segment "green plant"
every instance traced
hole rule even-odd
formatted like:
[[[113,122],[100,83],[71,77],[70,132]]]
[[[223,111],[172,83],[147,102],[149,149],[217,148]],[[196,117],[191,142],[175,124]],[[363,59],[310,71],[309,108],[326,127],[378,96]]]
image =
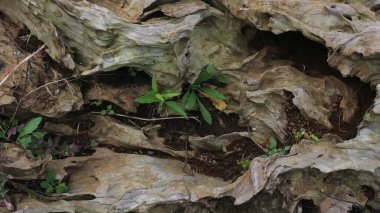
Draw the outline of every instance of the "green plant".
[[[270,137],[269,140],[267,148],[265,148],[263,149],[266,154],[262,155],[262,157],[267,157],[271,155],[277,154],[282,155],[284,155],[290,150],[291,146],[286,146],[283,148],[277,148],[277,141],[274,137]]]
[[[302,128],[296,132],[294,136],[294,137],[297,143],[298,142],[303,138],[303,137],[305,133],[305,132]]]
[[[145,95],[135,99],[136,102],[142,104],[147,104],[158,103],[158,107],[157,110],[160,114],[165,107],[167,109],[178,115],[180,115],[186,118],[187,118],[187,115],[183,108],[178,104],[174,101],[170,100],[180,95],[181,94],[171,89],[165,90],[161,92],[158,88],[158,84],[155,76],[153,74],[152,80],[151,91],[148,91]]]
[[[41,181],[40,184],[41,188],[43,188],[44,189],[46,194],[50,194],[54,192],[59,194],[64,193],[69,191],[69,189],[64,182],[60,182],[62,181],[56,179],[56,174],[52,171],[48,171],[45,176],[45,180]]]
[[[113,106],[110,104],[108,105],[107,105],[105,109],[101,110],[100,113],[102,115],[114,115],[117,113],[113,110]]]
[[[137,76],[137,70],[135,68],[131,67],[130,67],[127,72],[128,72],[128,76],[129,74],[132,78],[133,77]]]
[[[212,124],[212,117],[210,113],[207,109],[202,102],[199,97],[200,94],[205,97],[211,100],[216,109],[223,111],[226,107],[226,103],[223,101],[226,99],[224,95],[215,89],[211,87],[206,85],[205,82],[209,81],[210,79],[214,79],[221,83],[228,83],[226,76],[221,74],[216,74],[213,65],[208,65],[206,69],[201,72],[198,77],[193,84],[189,85],[183,97],[182,102],[189,110],[193,109],[193,108],[197,102],[201,114],[203,118],[208,124]]]
[[[312,134],[310,135],[309,135],[308,139],[313,142],[317,142],[319,139],[316,135]]]
[[[98,107],[104,102],[102,100],[94,100],[89,103],[91,104],[89,105]]]
[[[242,168],[243,171],[247,171],[249,168],[250,161],[247,159],[244,159],[236,161],[238,165]]]
[[[19,133],[16,140],[16,144],[18,144],[22,146],[24,148],[28,148],[28,147],[33,141],[33,139],[37,139],[38,140],[43,139],[46,134],[46,132],[41,131],[37,131],[38,126],[39,126],[42,121],[42,117],[37,117],[30,120],[24,125],[19,129]]]

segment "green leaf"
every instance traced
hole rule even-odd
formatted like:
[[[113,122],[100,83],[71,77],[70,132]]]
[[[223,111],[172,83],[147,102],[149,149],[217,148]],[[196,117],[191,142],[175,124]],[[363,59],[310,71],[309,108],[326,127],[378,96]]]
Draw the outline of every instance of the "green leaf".
[[[40,184],[41,188],[45,189],[49,187],[50,186],[52,186],[48,183],[50,182],[45,181],[41,181]]]
[[[209,64],[206,69],[207,70],[204,70],[199,74],[197,79],[195,80],[194,84],[198,84],[206,81],[210,79],[215,73],[215,71],[213,65]]]
[[[156,93],[158,93],[158,85],[157,80],[154,74],[152,77],[152,90]]]
[[[309,136],[309,140],[310,140],[314,142],[318,141],[319,139],[316,135],[312,134]]]
[[[112,105],[107,105],[106,109],[109,110],[113,109],[112,108]]]
[[[291,148],[291,146],[285,146],[284,149],[285,151],[289,151]]]
[[[166,90],[161,94],[162,96],[165,100],[170,99],[172,98],[180,95],[180,93],[170,89]]]
[[[7,139],[7,137],[4,132],[3,133],[0,129],[0,139]]]
[[[48,188],[45,189],[45,193],[48,194],[49,194],[53,193],[54,189],[53,190],[53,186],[49,185]]]
[[[159,101],[164,102],[165,101],[162,95],[158,93],[156,94],[155,95],[155,96]]]
[[[198,98],[197,100],[200,110],[201,114],[204,120],[210,125],[212,124],[212,117],[208,110],[206,108],[201,102]]]
[[[269,156],[267,154],[264,154],[259,157],[266,158]]]
[[[46,175],[45,177],[46,181],[52,184],[56,181],[56,174],[52,171],[49,170]]]
[[[61,194],[61,193],[65,193],[69,191],[69,189],[66,185],[65,183],[59,183],[56,187],[56,193]]]
[[[221,83],[227,84],[228,82],[229,84],[229,80],[227,76],[223,74],[220,74],[215,76],[217,80]]]
[[[143,96],[139,97],[135,99],[135,102],[142,104],[148,104],[157,102],[161,102],[155,97],[155,93],[152,91],[151,91],[147,93]]]
[[[25,125],[21,130],[19,135],[17,139],[18,140],[29,134],[33,133],[38,127],[40,124],[42,120],[42,117],[37,117],[28,121]]]
[[[206,70],[209,74],[214,75],[215,74],[215,70],[213,65],[212,64],[208,64],[207,68],[206,69]]]
[[[90,104],[90,105],[99,106],[102,104],[102,100],[93,100],[95,101],[91,101]]]
[[[29,134],[29,136],[26,136],[17,140],[16,139],[16,143],[20,145],[24,148],[27,148],[32,142],[32,138]]]
[[[191,92],[191,89],[188,89],[182,98],[182,103],[185,105],[187,105],[189,101],[189,97]]]
[[[272,149],[276,148],[277,146],[277,142],[275,138],[271,136],[269,139],[269,148]]]
[[[105,110],[101,110],[100,113],[102,115],[106,115],[107,113],[107,111]]]
[[[107,114],[110,115],[115,115],[117,113],[115,111],[111,109],[112,110],[109,110]]]
[[[218,91],[212,88],[208,87],[202,87],[201,90],[209,96],[213,98],[221,100],[225,100],[226,99],[224,95]]]
[[[197,97],[196,93],[192,90],[190,93],[188,101],[189,102],[185,105],[187,105],[188,109],[192,109],[194,106],[196,102],[197,98]]]
[[[40,131],[37,131],[31,134],[36,138],[39,139],[45,138],[43,137],[48,133]]]
[[[165,103],[168,109],[175,113],[184,117],[187,118],[187,114],[186,113],[181,106],[176,103],[177,102],[172,101],[169,101],[165,102]]]

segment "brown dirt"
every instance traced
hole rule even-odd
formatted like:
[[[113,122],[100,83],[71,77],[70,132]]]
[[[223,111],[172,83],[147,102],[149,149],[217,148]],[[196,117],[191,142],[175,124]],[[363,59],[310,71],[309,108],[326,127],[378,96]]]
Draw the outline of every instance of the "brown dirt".
[[[247,139],[232,142],[224,151],[214,152],[200,150],[196,156],[190,159],[175,158],[167,154],[150,150],[142,150],[135,151],[112,147],[111,149],[117,152],[152,155],[156,157],[177,159],[185,162],[189,164],[194,172],[216,177],[220,177],[226,180],[234,180],[241,175],[242,171],[241,166],[237,164],[237,161],[245,159],[250,160],[265,153],[254,143]],[[216,112],[210,112],[213,116],[213,122],[211,126],[204,122],[200,123],[198,121],[190,119],[189,120],[179,119],[168,120],[152,122],[136,121],[132,124],[129,119],[120,119],[124,122],[134,125],[144,126],[158,124],[162,127],[159,132],[160,136],[165,138],[165,145],[175,150],[191,150],[188,143],[188,136],[193,135],[203,136],[212,135],[218,136],[229,133],[247,131],[247,127],[243,125],[239,125],[239,117],[236,113],[228,115]],[[129,114],[139,117],[152,117],[153,108],[148,106],[141,105],[136,114]],[[191,116],[197,116],[201,121],[201,116],[199,112],[192,112]],[[158,114],[153,117],[158,117]]]
[[[225,151],[213,152],[200,151],[195,157],[190,159],[187,161],[192,167],[194,171],[199,173],[206,174],[210,176],[219,177],[223,178],[225,180],[236,180],[244,172],[242,168],[237,163],[237,161],[242,160],[251,160],[258,156],[264,154],[263,152],[255,143],[248,139],[244,139],[242,140],[234,141],[228,146],[227,146]]]

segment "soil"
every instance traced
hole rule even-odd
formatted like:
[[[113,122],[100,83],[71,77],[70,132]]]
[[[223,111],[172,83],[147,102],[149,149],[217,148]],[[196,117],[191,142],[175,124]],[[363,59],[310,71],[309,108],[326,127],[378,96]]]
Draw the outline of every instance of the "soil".
[[[248,160],[250,161],[256,157],[261,155],[265,153],[253,142],[249,139],[241,139],[243,140],[234,141],[223,151],[215,152],[199,151],[195,157],[190,159],[187,161],[192,167],[194,171],[202,174],[206,174],[209,176],[220,177],[226,180],[236,180],[244,172],[243,168],[236,162],[243,160]]]

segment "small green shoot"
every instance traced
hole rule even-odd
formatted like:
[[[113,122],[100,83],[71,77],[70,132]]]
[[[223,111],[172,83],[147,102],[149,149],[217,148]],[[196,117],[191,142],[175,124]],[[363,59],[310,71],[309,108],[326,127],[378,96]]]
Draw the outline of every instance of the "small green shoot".
[[[100,113],[102,115],[114,115],[117,113],[113,110],[113,106],[110,104],[108,105],[107,105],[105,109],[101,110]]]
[[[91,104],[89,105],[98,107],[104,102],[102,100],[94,100],[89,103]]]
[[[298,142],[304,137],[305,132],[302,128],[296,132],[294,136],[294,137],[297,143]]]
[[[69,189],[64,182],[60,182],[62,181],[56,179],[56,174],[52,171],[48,171],[45,176],[45,180],[41,181],[40,184],[41,188],[43,188],[44,189],[46,194],[51,194],[55,192],[55,193],[60,194],[65,193],[69,191]]]
[[[291,146],[286,146],[283,148],[277,148],[277,141],[274,137],[270,137],[269,140],[267,148],[265,148],[263,149],[266,154],[262,155],[262,157],[267,157],[275,154],[284,155],[290,150]]]
[[[16,144],[18,144],[22,146],[24,148],[28,148],[28,146],[32,143],[34,138],[38,140],[43,139],[46,134],[46,132],[38,131],[37,130],[42,121],[42,117],[37,117],[28,121],[19,131],[19,133],[16,140]]]
[[[127,72],[128,72],[128,75],[132,77],[136,77],[137,76],[137,72],[135,68],[131,67],[130,67]]]
[[[206,85],[205,82],[213,78],[221,83],[226,83],[229,81],[225,75],[215,73],[214,65],[208,65],[206,69],[201,72],[198,77],[193,84],[189,85],[182,99],[182,103],[190,110],[194,107],[197,102],[201,114],[203,118],[208,124],[212,125],[212,117],[210,113],[201,101],[199,97],[201,95],[209,99],[215,107],[217,109],[221,111],[226,108],[226,103],[223,101],[226,100],[224,95],[215,89],[211,87]]]
[[[319,141],[319,139],[316,135],[312,134],[310,135],[309,135],[308,139],[313,142],[315,142]]]
[[[249,169],[250,161],[247,159],[244,159],[236,161],[238,165],[242,168],[243,171],[247,171]]]
[[[171,100],[181,94],[177,92],[170,89],[162,91],[163,92],[159,91],[158,84],[155,76],[153,74],[152,80],[152,84],[151,88],[152,90],[147,92],[145,95],[135,99],[136,102],[142,104],[147,104],[158,103],[158,107],[157,110],[160,114],[164,108],[168,109],[169,110],[175,114],[180,115],[186,118],[187,118],[187,115],[184,109],[178,104],[174,101]]]

